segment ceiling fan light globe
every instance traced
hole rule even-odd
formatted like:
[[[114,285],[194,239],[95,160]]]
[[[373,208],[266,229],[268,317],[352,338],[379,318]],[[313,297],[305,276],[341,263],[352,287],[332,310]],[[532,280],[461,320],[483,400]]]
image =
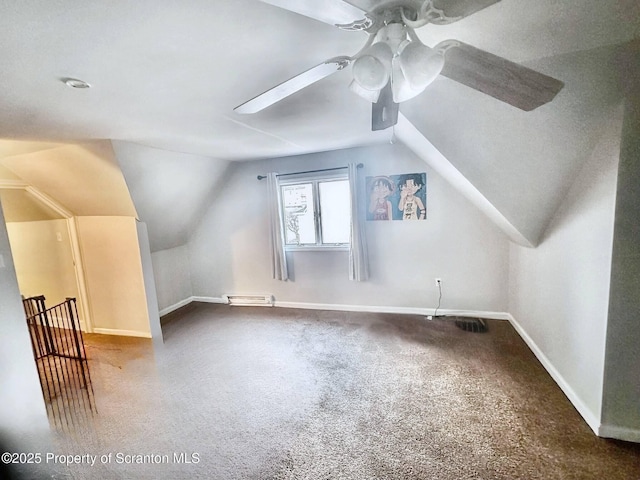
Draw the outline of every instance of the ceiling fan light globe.
[[[353,65],[352,74],[353,72],[353,78],[362,88],[373,91],[382,89],[385,86],[389,79],[389,73],[387,69],[378,59],[370,55],[364,55],[356,60]]]
[[[388,83],[391,70],[391,63],[393,56],[391,49],[387,44],[379,42],[372,45],[353,63],[352,72],[354,80],[359,83],[361,87],[370,90],[380,90]]]
[[[444,56],[425,45],[418,43],[413,43],[406,46],[400,55],[400,66],[405,77],[409,81],[413,88],[419,89],[423,89],[435,80],[442,70],[444,66]]]
[[[392,76],[392,89],[393,101],[396,103],[402,103],[420,94],[425,88],[419,89],[414,88],[404,75],[400,66],[400,61],[397,57],[393,59]]]
[[[371,103],[376,103],[380,96],[382,90],[368,90],[359,85],[354,79],[349,86],[350,90],[366,100]]]

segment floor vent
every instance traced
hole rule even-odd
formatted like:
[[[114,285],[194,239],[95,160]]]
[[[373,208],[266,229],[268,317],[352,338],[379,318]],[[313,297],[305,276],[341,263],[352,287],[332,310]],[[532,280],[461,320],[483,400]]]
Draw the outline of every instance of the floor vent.
[[[457,316],[459,317],[455,317],[455,325],[459,328],[466,331],[477,333],[485,333],[488,329],[487,324],[485,320],[481,318],[465,317],[461,317]]]
[[[234,306],[273,306],[274,300],[272,295],[252,295],[224,294],[223,297],[227,304]]]

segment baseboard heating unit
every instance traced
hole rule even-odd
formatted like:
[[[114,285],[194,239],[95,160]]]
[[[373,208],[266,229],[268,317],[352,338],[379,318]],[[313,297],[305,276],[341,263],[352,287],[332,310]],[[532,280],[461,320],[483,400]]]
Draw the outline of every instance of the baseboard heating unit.
[[[274,302],[274,299],[272,295],[268,294],[252,295],[254,294],[225,294],[221,296],[227,304],[234,306],[273,306]]]

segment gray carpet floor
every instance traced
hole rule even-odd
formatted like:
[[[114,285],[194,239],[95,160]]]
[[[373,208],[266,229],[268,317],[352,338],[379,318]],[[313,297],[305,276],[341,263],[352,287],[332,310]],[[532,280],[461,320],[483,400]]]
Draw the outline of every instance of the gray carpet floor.
[[[55,437],[51,449],[60,454],[96,455],[95,465],[48,464],[37,471],[38,478],[81,479],[449,479],[640,479],[640,445],[597,438],[507,321],[488,321],[488,333],[463,332],[445,318],[430,321],[418,316],[192,304],[164,320],[165,347],[154,350],[149,340],[95,335],[85,336],[99,414],[82,427]]]

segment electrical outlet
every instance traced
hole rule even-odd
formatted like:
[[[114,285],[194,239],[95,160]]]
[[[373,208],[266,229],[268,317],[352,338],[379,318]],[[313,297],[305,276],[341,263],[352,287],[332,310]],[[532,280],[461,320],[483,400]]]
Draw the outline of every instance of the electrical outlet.
[[[442,279],[440,278],[435,278],[435,283],[437,287],[441,287],[442,285]]]

